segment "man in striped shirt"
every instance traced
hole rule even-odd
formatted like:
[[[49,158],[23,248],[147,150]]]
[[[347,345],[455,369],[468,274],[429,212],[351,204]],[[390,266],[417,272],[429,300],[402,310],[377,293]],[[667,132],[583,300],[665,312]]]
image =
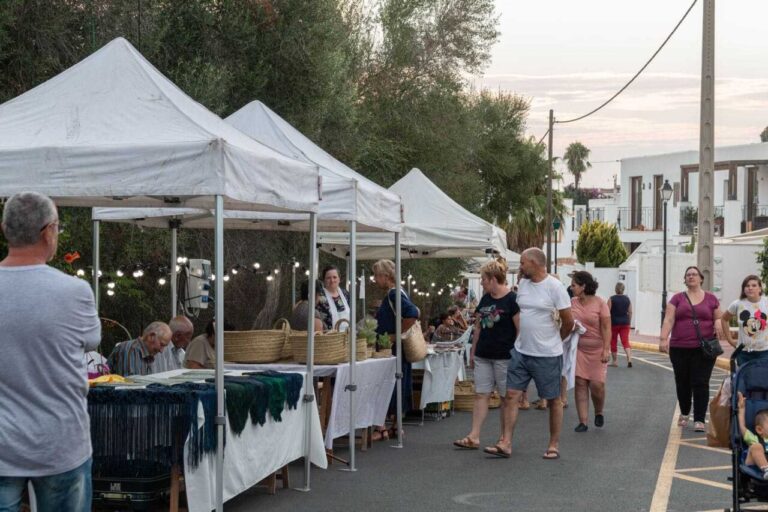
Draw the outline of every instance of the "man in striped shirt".
[[[171,330],[167,324],[158,320],[148,325],[144,330],[142,336],[136,339],[123,342],[115,346],[109,358],[109,365],[113,373],[124,376],[137,375],[147,375],[153,373],[152,364],[156,355],[160,353],[170,342],[172,335]]]
[[[172,332],[171,344],[170,342],[161,353],[155,356],[152,366],[152,373],[159,373],[183,368],[183,364],[185,357],[185,351],[193,336],[194,327],[191,321],[182,314],[171,319],[168,324]]]

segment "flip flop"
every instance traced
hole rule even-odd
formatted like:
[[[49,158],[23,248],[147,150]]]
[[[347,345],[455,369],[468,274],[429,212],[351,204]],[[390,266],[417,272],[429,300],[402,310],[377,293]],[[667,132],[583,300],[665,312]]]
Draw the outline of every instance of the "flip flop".
[[[560,458],[560,455],[558,450],[554,449],[548,449],[542,457],[543,459],[548,460],[555,460]]]
[[[475,450],[479,449],[479,443],[474,443],[467,435],[467,437],[454,441],[453,444],[456,447],[463,449],[471,450]]]
[[[511,458],[511,451],[507,452],[497,444],[497,445],[493,446],[489,446],[484,448],[485,453],[499,457],[506,458]]]

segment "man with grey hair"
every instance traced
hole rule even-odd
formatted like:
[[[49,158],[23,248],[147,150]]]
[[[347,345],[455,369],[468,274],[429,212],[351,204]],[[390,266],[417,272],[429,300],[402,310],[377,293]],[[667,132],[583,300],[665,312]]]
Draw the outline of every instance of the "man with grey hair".
[[[168,325],[172,333],[171,341],[155,359],[152,365],[152,373],[159,373],[183,368],[183,364],[185,357],[185,351],[191,340],[193,335],[194,327],[191,321],[186,316],[180,315],[173,318],[169,321]]]
[[[144,330],[141,337],[123,342],[116,345],[109,357],[109,365],[113,372],[122,376],[139,375],[147,375],[154,373],[152,365],[157,355],[162,352],[170,342],[172,335],[171,328],[165,323],[158,320],[149,324]]]
[[[535,382],[540,398],[547,400],[549,411],[549,442],[543,459],[556,459],[560,457],[559,442],[563,416],[562,404],[560,400],[563,345],[562,341],[569,335],[574,325],[571,310],[571,302],[562,283],[546,273],[546,257],[541,249],[529,248],[521,254],[517,302],[520,309],[520,323],[517,340],[511,352],[507,372],[507,398],[504,413],[504,434],[497,444],[486,448],[487,453],[508,458],[511,453],[512,437],[516,423],[520,398],[527,389],[531,380]]]
[[[39,510],[87,511],[91,509],[91,440],[86,398],[88,390],[85,353],[97,348],[101,337],[101,327],[91,289],[85,281],[65,274],[47,265],[55,256],[60,228],[58,213],[52,199],[38,193],[24,192],[13,195],[7,202],[3,211],[2,230],[8,243],[8,254],[0,263],[0,344],[3,354],[0,360],[0,497],[0,510],[18,510],[22,493],[31,480]]]

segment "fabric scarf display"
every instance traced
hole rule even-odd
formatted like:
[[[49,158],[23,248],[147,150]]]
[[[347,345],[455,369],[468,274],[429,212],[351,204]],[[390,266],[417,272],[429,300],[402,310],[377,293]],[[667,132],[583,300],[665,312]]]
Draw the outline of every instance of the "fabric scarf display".
[[[94,459],[110,466],[130,465],[136,460],[183,465],[184,445],[189,437],[188,464],[196,468],[205,453],[216,451],[216,441],[214,423],[216,404],[216,389],[210,385],[185,383],[174,386],[154,384],[142,389],[91,388],[88,397],[88,406],[91,422],[91,435]],[[205,419],[202,428],[198,428],[198,403],[202,403]]]

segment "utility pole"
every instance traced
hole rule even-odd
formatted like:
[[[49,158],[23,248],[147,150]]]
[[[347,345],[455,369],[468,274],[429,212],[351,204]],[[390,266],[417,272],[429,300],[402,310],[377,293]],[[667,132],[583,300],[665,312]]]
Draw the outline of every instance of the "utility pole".
[[[553,110],[550,108],[549,115],[548,146],[548,160],[549,170],[548,177],[547,200],[546,231],[546,259],[547,273],[551,272],[552,231],[551,227],[553,214],[552,193],[553,169],[553,131],[554,123]]]
[[[714,122],[715,104],[714,85],[715,71],[714,64],[715,42],[715,20],[714,16],[715,6],[715,0],[703,0],[702,67],[701,82],[699,178],[698,221],[697,265],[704,276],[703,287],[707,290],[711,290],[713,285],[714,247],[713,239],[714,235]]]

